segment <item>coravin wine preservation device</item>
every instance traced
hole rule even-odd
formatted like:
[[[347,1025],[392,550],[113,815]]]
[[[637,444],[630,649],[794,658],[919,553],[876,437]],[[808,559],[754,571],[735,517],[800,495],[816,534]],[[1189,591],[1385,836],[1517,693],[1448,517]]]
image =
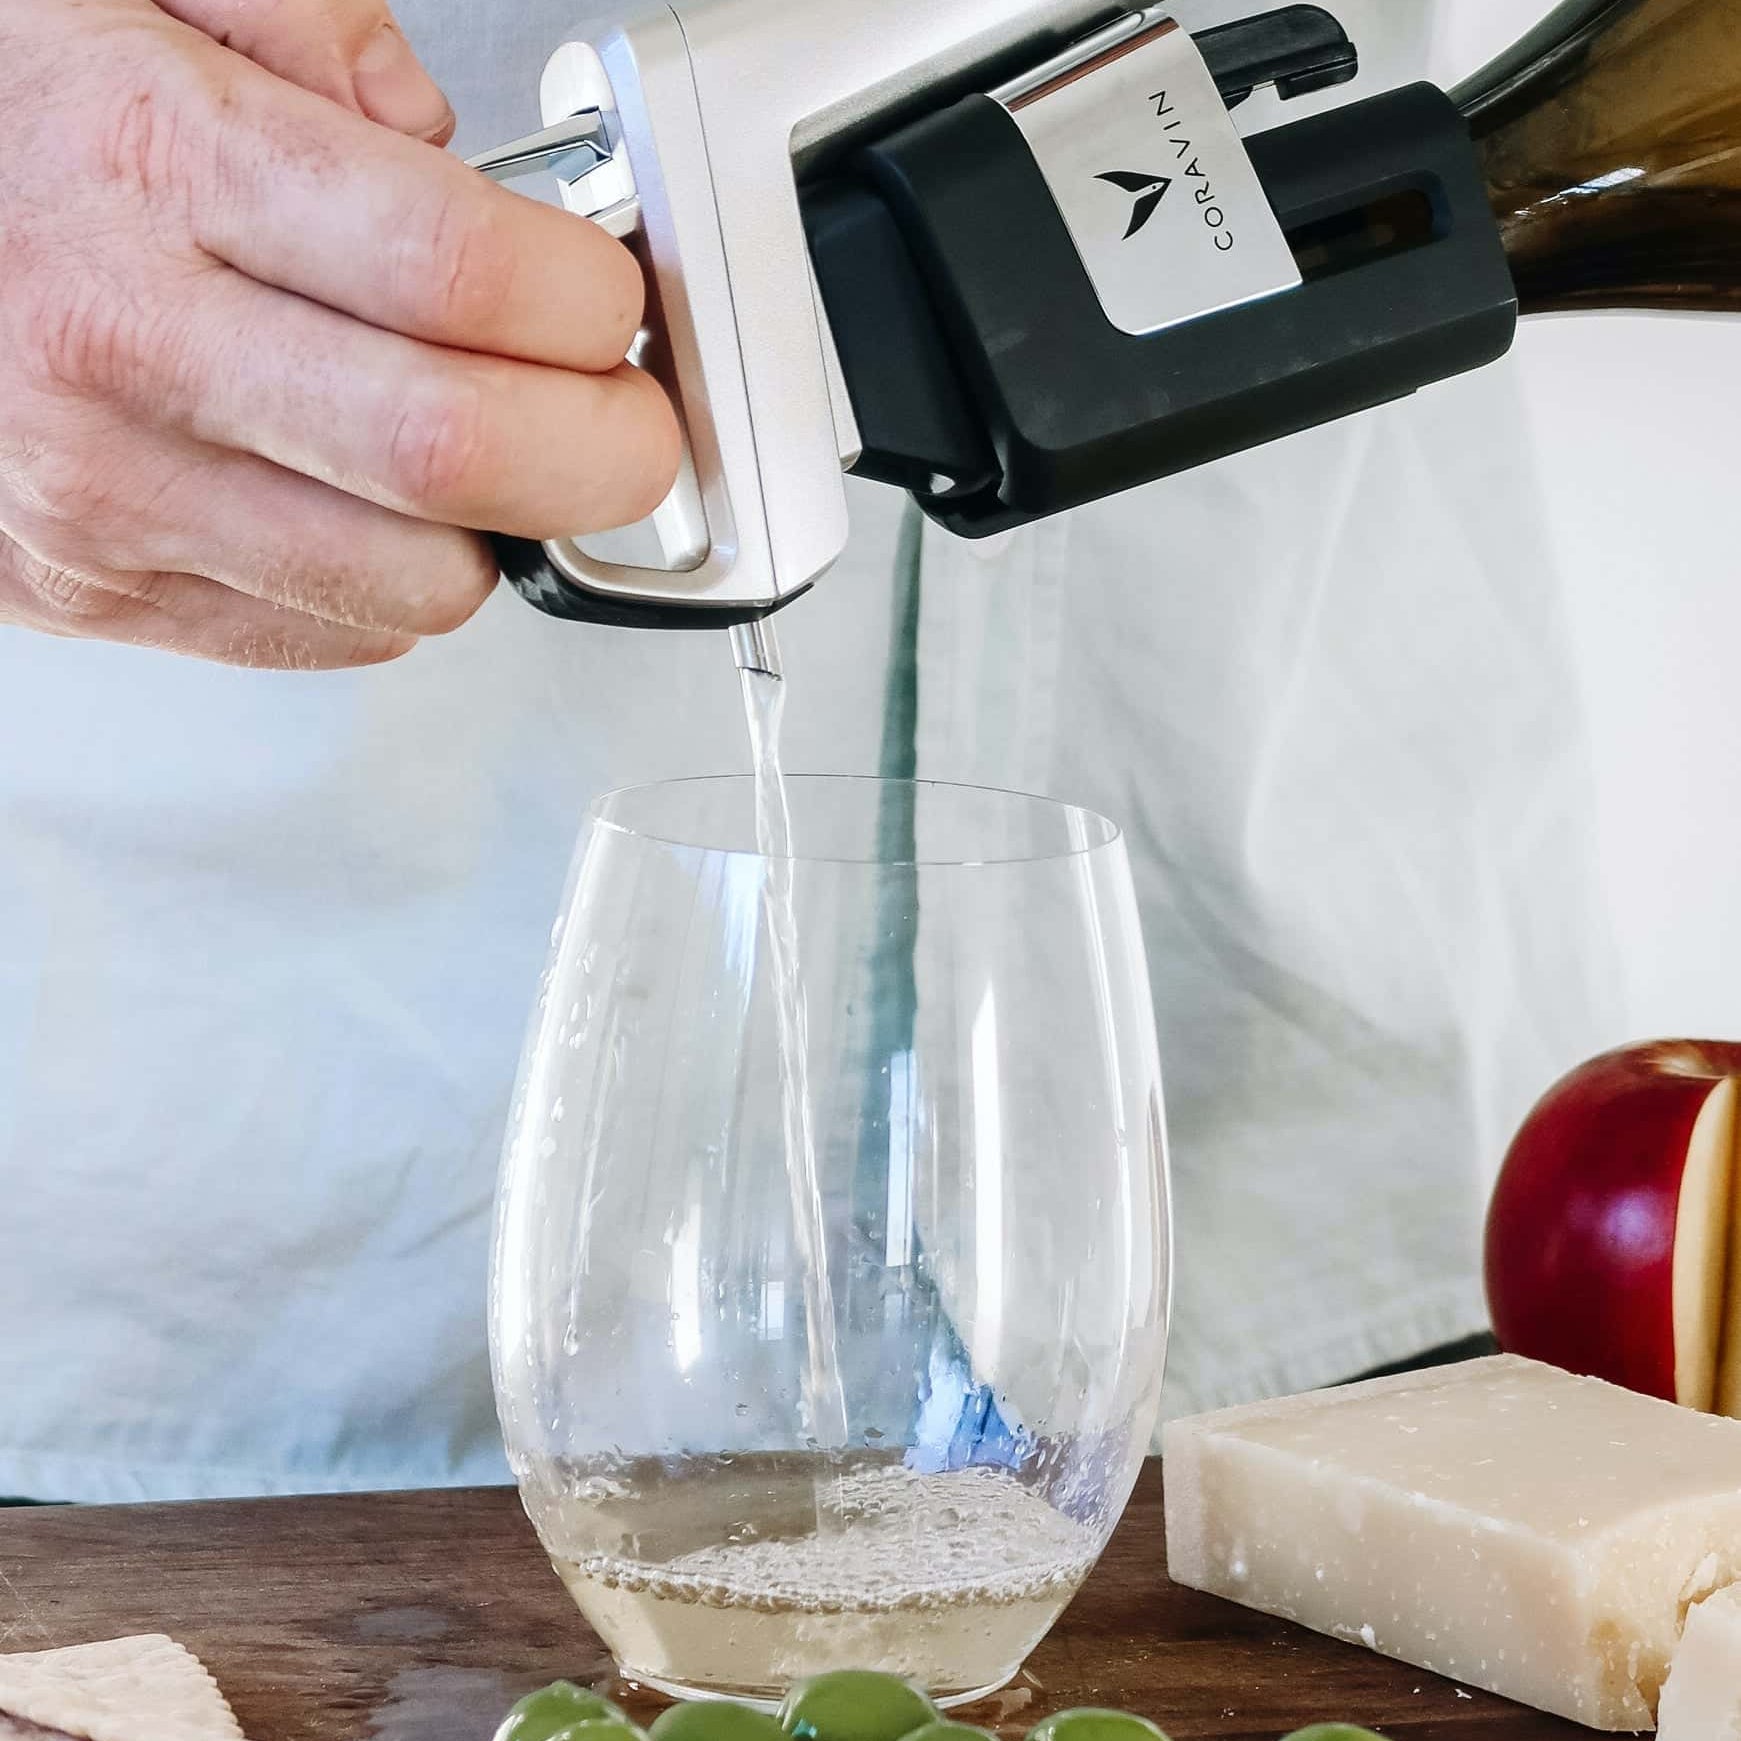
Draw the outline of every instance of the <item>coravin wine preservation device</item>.
[[[557,48],[543,79],[544,132],[474,161],[495,176],[552,168],[567,206],[635,246],[648,272],[648,320],[633,357],[668,387],[687,434],[681,479],[653,517],[623,531],[543,543],[501,540],[503,568],[526,596],[556,616],[624,625],[753,626],[810,587],[845,548],[848,472],[909,490],[932,519],[966,537],[1003,530],[1392,399],[1501,356],[1513,340],[1519,304],[1487,158],[1525,122],[1548,140],[1580,79],[1619,76],[1648,15],[1685,12],[1692,42],[1710,0],[1574,0],[1460,100],[1420,83],[1242,138],[1230,112],[1260,86],[1291,99],[1353,78],[1357,49],[1329,11],[1297,4],[1192,36],[1157,7],[1130,12],[1092,0],[616,0]],[[1572,189],[1552,176],[1559,200],[1620,185],[1610,176]]]

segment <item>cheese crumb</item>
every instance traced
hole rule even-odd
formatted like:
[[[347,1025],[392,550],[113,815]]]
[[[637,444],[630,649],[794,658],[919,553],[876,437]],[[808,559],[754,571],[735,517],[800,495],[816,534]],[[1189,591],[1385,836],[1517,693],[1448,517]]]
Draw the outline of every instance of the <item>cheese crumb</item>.
[[[1684,1633],[1660,1700],[1658,1741],[1741,1741],[1741,1588],[1732,1587],[1707,1597],[1690,1610]]]

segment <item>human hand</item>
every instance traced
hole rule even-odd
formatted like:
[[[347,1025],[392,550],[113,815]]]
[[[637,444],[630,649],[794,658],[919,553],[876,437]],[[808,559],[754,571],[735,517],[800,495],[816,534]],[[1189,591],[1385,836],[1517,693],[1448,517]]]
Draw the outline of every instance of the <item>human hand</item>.
[[[675,416],[655,383],[622,363],[642,314],[643,283],[633,256],[595,227],[495,186],[431,146],[452,131],[450,113],[374,0],[0,0],[0,440],[0,619],[52,632],[137,642],[240,664],[308,668],[373,663],[467,620],[496,580],[485,541],[461,525],[540,539],[627,523],[652,510],[670,486],[679,449]]]

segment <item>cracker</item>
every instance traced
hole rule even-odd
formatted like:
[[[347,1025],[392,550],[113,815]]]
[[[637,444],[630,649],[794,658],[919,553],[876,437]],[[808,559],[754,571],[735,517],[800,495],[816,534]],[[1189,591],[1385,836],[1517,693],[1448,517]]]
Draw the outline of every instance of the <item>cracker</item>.
[[[196,1657],[167,1636],[151,1635],[32,1653],[0,1655],[0,1741],[36,1741],[33,1730],[83,1741],[244,1741],[243,1733],[215,1681]]]

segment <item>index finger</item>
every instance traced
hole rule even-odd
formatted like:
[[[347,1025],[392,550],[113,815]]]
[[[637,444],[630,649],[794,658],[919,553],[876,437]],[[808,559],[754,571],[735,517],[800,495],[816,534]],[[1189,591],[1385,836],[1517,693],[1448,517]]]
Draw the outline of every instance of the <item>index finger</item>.
[[[605,372],[623,362],[643,316],[645,288],[640,267],[628,250],[586,219],[507,191],[431,145],[404,138],[238,61],[232,99],[217,121],[217,196],[191,202],[195,238],[206,251],[256,280],[307,297],[372,324],[444,346],[590,372]]]

